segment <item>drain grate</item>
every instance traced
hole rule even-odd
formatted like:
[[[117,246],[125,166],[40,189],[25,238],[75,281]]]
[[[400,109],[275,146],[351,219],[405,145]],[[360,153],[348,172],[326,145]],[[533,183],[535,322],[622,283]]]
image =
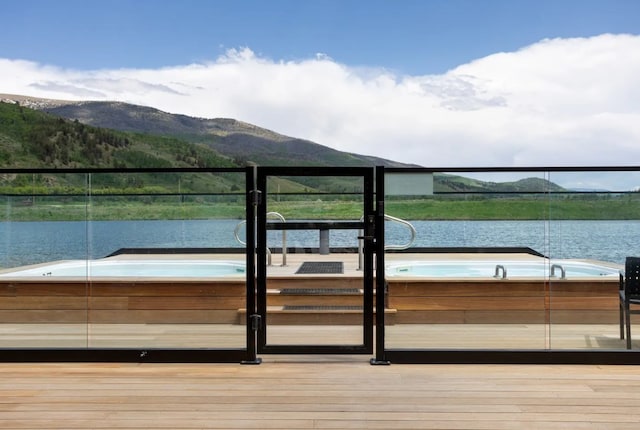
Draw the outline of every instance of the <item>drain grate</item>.
[[[356,288],[284,288],[280,290],[280,295],[350,295],[359,294],[360,290]]]
[[[344,269],[343,266],[343,262],[303,262],[296,272],[296,274],[342,274]]]
[[[360,306],[327,306],[305,305],[285,305],[282,310],[289,311],[362,311],[364,307]]]

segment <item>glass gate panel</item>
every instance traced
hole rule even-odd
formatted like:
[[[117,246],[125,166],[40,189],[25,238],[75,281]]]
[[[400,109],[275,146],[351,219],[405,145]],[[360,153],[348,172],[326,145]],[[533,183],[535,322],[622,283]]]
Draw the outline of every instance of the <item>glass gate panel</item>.
[[[371,234],[373,198],[372,169],[259,169],[258,187],[262,194],[262,203],[258,212],[258,311],[264,323],[258,337],[259,351],[265,353],[372,353],[373,304]]]

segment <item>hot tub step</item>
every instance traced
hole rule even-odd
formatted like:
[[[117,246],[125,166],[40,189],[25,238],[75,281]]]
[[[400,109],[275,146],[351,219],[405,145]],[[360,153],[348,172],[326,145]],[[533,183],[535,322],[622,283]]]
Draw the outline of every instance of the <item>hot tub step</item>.
[[[356,288],[283,288],[279,290],[279,294],[284,295],[359,295],[363,293],[363,290]]]
[[[267,309],[267,324],[275,325],[362,325],[363,319],[362,306],[290,306],[269,306]],[[386,325],[393,325],[395,315],[397,311],[394,309],[385,309],[385,321]],[[244,321],[246,310],[240,308],[239,312],[240,322]]]
[[[339,312],[349,312],[354,311],[360,313],[362,312],[363,307],[355,305],[354,306],[346,305],[322,306],[324,305],[286,305],[281,307],[283,311],[300,311]]]

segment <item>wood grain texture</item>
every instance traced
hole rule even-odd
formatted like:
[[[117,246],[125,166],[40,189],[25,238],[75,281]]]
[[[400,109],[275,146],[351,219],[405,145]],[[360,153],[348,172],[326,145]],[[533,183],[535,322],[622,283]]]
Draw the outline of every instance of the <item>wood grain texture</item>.
[[[640,413],[635,406],[640,398],[640,374],[637,367],[620,366],[412,365],[369,366],[366,357],[267,357],[259,367],[235,364],[0,364],[0,428],[5,429],[388,429],[595,429],[617,430],[638,429]]]

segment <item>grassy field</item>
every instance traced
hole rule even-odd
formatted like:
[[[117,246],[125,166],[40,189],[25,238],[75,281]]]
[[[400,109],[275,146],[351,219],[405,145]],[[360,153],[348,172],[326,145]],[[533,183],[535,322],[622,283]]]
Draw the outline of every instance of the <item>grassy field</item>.
[[[543,199],[511,198],[477,199],[430,198],[410,200],[393,200],[385,202],[385,213],[408,220],[542,220],[546,219],[595,220],[619,220],[640,219],[640,200],[634,194],[605,198],[600,197],[584,198]],[[244,195],[215,199],[184,200],[176,196],[156,197],[143,196],[134,198],[94,199],[88,204],[81,200],[70,201],[42,198],[32,201],[14,199],[5,201],[4,221],[10,221],[135,220],[179,219],[245,219]],[[341,200],[323,200],[315,198],[295,201],[268,201],[267,210],[281,213],[286,219],[320,219],[353,220],[362,217],[362,203]]]

